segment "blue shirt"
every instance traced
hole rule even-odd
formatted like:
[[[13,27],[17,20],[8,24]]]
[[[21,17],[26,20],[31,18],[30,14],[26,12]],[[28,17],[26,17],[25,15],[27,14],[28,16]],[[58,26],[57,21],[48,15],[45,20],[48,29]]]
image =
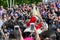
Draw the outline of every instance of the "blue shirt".
[[[58,7],[56,8],[60,8],[60,4],[55,5]]]

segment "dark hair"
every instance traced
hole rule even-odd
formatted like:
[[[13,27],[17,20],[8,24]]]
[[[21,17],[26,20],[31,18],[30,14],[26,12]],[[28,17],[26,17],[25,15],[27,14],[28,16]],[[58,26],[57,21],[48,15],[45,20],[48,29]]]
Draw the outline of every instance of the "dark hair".
[[[43,40],[48,37],[48,38],[52,39],[56,39],[56,33],[52,30],[46,30],[48,31],[44,31],[44,32],[40,34],[41,39]]]
[[[0,38],[2,38],[2,33],[0,31]]]
[[[30,34],[30,32],[26,32],[22,34],[24,35],[23,36],[24,38],[29,36]]]
[[[16,38],[13,31],[12,31],[9,36],[10,39],[12,39]]]

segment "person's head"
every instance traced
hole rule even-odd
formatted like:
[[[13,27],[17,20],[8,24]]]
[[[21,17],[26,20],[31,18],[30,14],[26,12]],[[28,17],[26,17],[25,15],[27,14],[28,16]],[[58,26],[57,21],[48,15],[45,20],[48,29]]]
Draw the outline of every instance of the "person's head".
[[[42,5],[42,2],[38,2],[39,5]]]
[[[16,38],[14,32],[12,31],[9,36],[9,39],[15,39]]]
[[[50,29],[50,30],[45,31],[40,34],[40,36],[42,40],[47,40],[45,39],[50,40],[48,39],[52,40],[56,40],[56,35],[54,31]]]
[[[49,40],[51,39],[47,37],[43,40]]]
[[[7,14],[3,14],[2,16],[2,20],[5,22],[6,21],[8,21],[8,17]]]
[[[15,19],[19,18],[18,17],[18,14],[16,12],[14,15]]]
[[[53,12],[51,13],[55,13],[55,10],[54,9],[50,10]]]
[[[18,5],[14,5],[14,8],[18,8]]]
[[[58,11],[60,11],[60,8],[58,8]]]
[[[0,6],[1,11],[3,8],[3,6]]]
[[[51,38],[47,38],[49,37],[46,38],[42,40],[56,40],[56,37],[55,39]]]
[[[6,34],[7,33],[7,29],[5,29],[2,31]]]
[[[48,13],[50,13],[50,10],[48,10]]]
[[[59,32],[60,34],[60,27],[57,27],[57,32]]]
[[[12,11],[14,9],[12,8],[8,8],[8,10]]]
[[[60,22],[60,15],[58,18],[58,22]]]

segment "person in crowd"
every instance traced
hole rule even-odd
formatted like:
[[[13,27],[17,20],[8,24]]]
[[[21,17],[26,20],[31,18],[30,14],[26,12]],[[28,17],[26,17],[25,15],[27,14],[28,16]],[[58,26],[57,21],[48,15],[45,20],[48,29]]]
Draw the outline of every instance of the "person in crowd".
[[[59,29],[60,25],[60,3],[57,1],[56,3],[50,2],[48,4],[44,4],[41,2],[40,1],[37,5],[33,4],[26,4],[24,3],[23,5],[19,5],[18,7],[18,5],[14,5],[14,6],[10,8],[4,9],[3,6],[0,6],[0,28],[2,32],[0,32],[1,33],[3,34],[0,34],[2,36],[0,38],[6,40],[60,40],[60,27]],[[31,32],[30,25],[32,23],[34,23],[34,26],[33,31],[35,32]],[[17,32],[15,28],[16,25],[19,25],[19,28],[17,28]]]

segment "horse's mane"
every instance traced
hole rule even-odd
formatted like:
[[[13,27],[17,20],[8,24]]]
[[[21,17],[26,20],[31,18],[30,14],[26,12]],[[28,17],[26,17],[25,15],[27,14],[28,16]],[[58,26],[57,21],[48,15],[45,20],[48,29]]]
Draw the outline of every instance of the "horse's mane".
[[[42,19],[39,9],[39,8],[34,5],[32,11],[32,15],[39,17],[41,19]]]

